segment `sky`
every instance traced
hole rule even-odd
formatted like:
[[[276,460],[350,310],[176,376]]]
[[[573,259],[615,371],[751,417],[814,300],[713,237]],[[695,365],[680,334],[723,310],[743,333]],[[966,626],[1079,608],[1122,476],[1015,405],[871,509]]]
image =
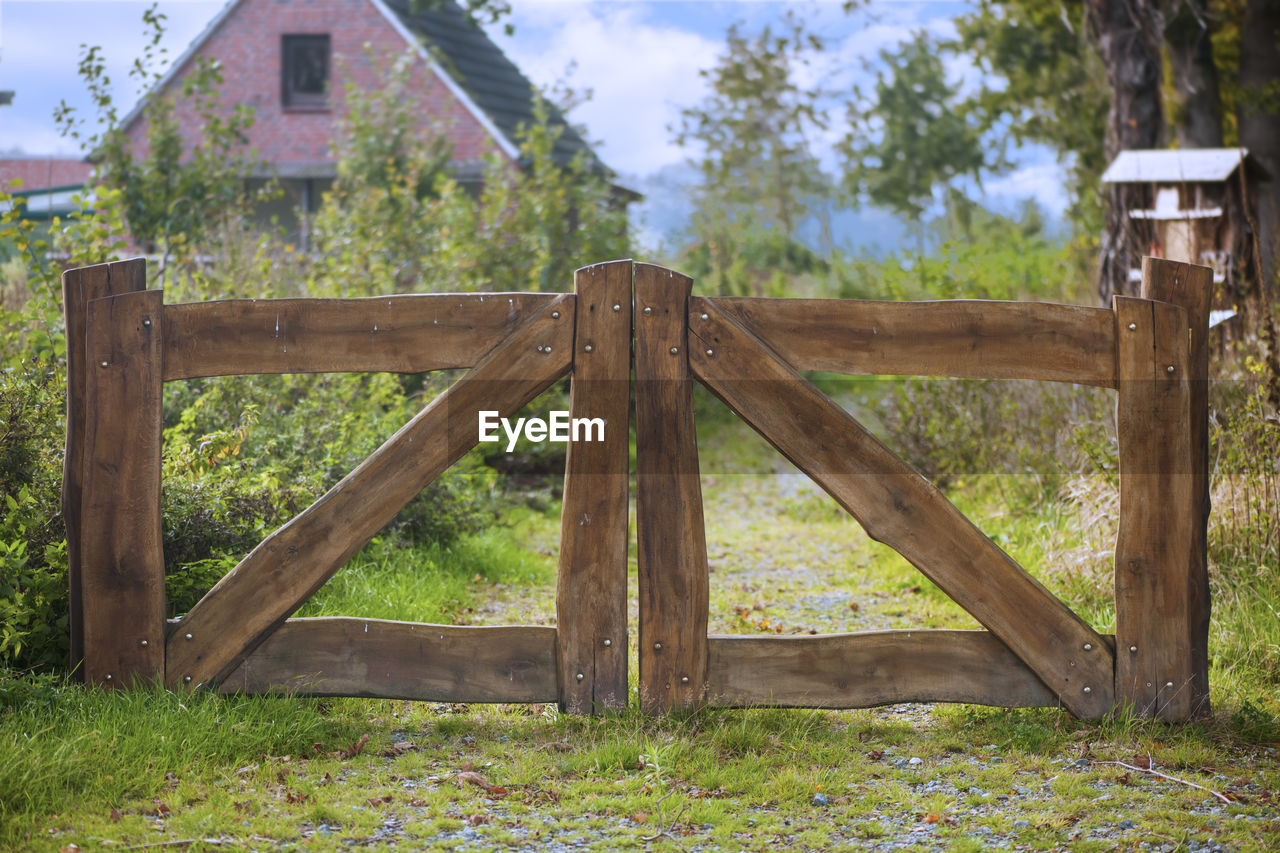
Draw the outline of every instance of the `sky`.
[[[942,37],[954,33],[952,19],[971,8],[970,0],[872,0],[867,9],[848,15],[837,0],[783,3],[766,0],[511,0],[514,35],[505,35],[500,24],[489,28],[492,37],[535,84],[549,86],[561,80],[576,89],[590,89],[593,96],[570,115],[600,144],[600,157],[630,185],[644,192],[689,179],[688,152],[671,139],[682,109],[697,104],[707,93],[698,71],[712,67],[723,50],[726,27],[739,21],[750,33],[793,9],[828,43],[803,71],[803,83],[842,93],[874,82],[863,62],[923,29]],[[0,0],[0,88],[17,92],[12,106],[0,107],[0,152],[76,154],[76,146],[60,136],[52,112],[62,100],[86,114],[93,112],[76,71],[82,44],[102,45],[121,115],[138,97],[126,72],[143,45],[142,13],[151,3],[140,0]],[[1011,210],[1017,201],[1032,195],[1053,215],[1065,208],[1064,172],[1048,151],[1031,149],[1011,173],[984,181],[987,200],[994,207]],[[159,0],[159,9],[168,17],[166,43],[171,57],[177,57],[225,3],[220,0]],[[982,75],[961,57],[948,59],[948,75],[968,88],[982,85]],[[841,134],[838,109],[828,132],[831,143]],[[649,204],[651,216],[664,221],[675,214]]]

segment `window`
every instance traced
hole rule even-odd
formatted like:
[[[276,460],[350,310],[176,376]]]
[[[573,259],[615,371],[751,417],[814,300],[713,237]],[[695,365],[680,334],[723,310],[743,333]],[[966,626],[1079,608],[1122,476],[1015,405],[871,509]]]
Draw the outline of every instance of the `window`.
[[[285,107],[300,108],[327,108],[328,102],[330,39],[328,35],[284,35],[283,40],[282,91],[282,102]]]

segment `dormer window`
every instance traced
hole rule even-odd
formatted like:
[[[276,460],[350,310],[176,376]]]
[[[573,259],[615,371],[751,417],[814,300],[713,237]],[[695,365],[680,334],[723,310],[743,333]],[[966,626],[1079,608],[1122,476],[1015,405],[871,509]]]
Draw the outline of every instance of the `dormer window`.
[[[283,35],[282,102],[285,108],[323,109],[328,107],[329,72],[330,62],[330,37],[326,35]]]

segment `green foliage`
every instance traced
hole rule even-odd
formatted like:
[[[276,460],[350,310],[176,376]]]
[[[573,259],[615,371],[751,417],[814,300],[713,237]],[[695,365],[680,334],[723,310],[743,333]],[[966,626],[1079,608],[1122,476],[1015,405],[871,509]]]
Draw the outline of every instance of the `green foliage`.
[[[981,0],[976,11],[958,18],[959,47],[972,56],[991,82],[964,105],[983,127],[996,128],[1016,141],[1046,144],[1055,149],[1071,168],[1072,216],[1090,234],[1100,229],[1098,181],[1106,165],[1104,143],[1109,93],[1104,66],[1088,42],[1083,10],[1066,8],[1055,0]]]
[[[78,72],[92,99],[96,113],[88,122],[63,101],[54,114],[64,136],[83,144],[92,153],[97,165],[96,178],[103,186],[118,191],[132,238],[151,251],[189,263],[200,245],[218,233],[215,225],[243,212],[243,176],[248,173],[251,157],[245,148],[248,130],[253,123],[253,109],[245,104],[225,105],[220,98],[222,75],[217,61],[198,56],[183,76],[179,91],[151,91],[141,117],[147,132],[144,140],[134,140],[125,134],[113,97],[101,46],[83,46]],[[160,82],[161,74],[156,68],[165,52],[161,45],[166,17],[153,6],[142,14],[147,38],[143,53],[128,72],[143,96]],[[183,132],[182,112],[189,114],[198,133]]]
[[[684,110],[674,140],[681,146],[700,146],[700,183],[693,191],[695,207],[690,224],[691,243],[680,261],[706,292],[742,295],[782,295],[788,275],[816,271],[823,262],[797,238],[798,231],[817,203],[830,195],[830,185],[812,149],[812,135],[825,127],[826,116],[818,106],[819,90],[802,88],[796,81],[797,71],[821,45],[820,39],[804,31],[803,23],[789,11],[781,34],[768,27],[750,38],[735,25],[728,30],[726,51],[714,68],[700,72],[713,92],[698,106]]]
[[[959,109],[958,86],[947,82],[937,42],[921,31],[895,51],[883,50],[879,55],[891,71],[878,73],[874,99],[859,98],[849,104],[848,119],[850,127],[840,146],[846,161],[844,186],[855,201],[867,201],[919,222],[937,187],[945,187],[962,174],[978,178],[981,172],[1000,164],[999,152],[991,153],[982,137],[983,128]]]

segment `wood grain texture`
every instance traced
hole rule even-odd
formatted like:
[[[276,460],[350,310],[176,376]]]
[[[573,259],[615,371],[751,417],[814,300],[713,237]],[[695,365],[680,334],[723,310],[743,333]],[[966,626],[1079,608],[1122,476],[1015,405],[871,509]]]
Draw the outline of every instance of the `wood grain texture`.
[[[1192,491],[1202,510],[1191,526],[1191,550],[1193,562],[1191,567],[1189,617],[1191,621],[1191,650],[1194,677],[1191,686],[1191,703],[1194,714],[1208,715],[1211,710],[1208,683],[1208,640],[1211,612],[1211,603],[1207,564],[1207,527],[1211,506],[1209,488],[1208,388],[1209,384],[1209,313],[1213,299],[1213,270],[1208,267],[1146,256],[1143,260],[1142,297],[1175,304],[1185,310],[1190,329],[1188,354],[1190,434]]]
[[[87,306],[89,301],[117,294],[144,290],[146,285],[145,259],[138,258],[124,261],[67,270],[62,276],[67,366],[67,425],[62,488],[62,512],[67,534],[69,599],[70,667],[76,678],[84,676],[80,665],[84,657],[81,579],[81,526],[80,517],[83,481],[85,423]]]
[[[1112,708],[1115,660],[1100,636],[976,528],[943,495],[730,316],[720,311],[711,299],[690,300],[690,370],[702,382],[857,519],[872,538],[895,549],[1008,646],[1059,696],[1063,705],[1081,718],[1100,718]]]
[[[697,707],[703,700],[706,679],[709,582],[691,383],[688,369],[686,311],[692,284],[689,278],[654,265],[636,264],[634,276],[635,313],[637,537],[638,557],[640,704],[646,713]]]
[[[160,496],[162,433],[161,399],[163,295],[159,290],[124,293],[88,302],[86,316],[85,434],[80,519],[80,579],[83,608],[84,672],[86,683],[114,687],[161,680],[164,668],[165,599]]]
[[[1107,309],[1047,303],[1024,303],[978,300],[893,302],[823,299],[721,298],[712,302],[759,337],[796,370],[814,370],[848,374],[893,374],[973,378],[1053,380],[1114,388],[1114,326]]]
[[[166,305],[165,380],[213,376],[262,373],[299,373],[375,371],[409,373],[472,366],[518,325],[557,298],[555,294],[510,293],[401,295],[359,298],[245,299]]]
[[[869,707],[904,702],[958,702],[1007,707],[1057,707],[1058,699],[1006,645],[989,632],[978,630],[902,630],[790,637],[710,636],[708,704],[733,707],[758,706],[833,708]]]
[[[1119,448],[1120,515],[1115,558],[1116,623],[1117,650],[1116,702],[1132,704],[1139,713],[1174,720],[1186,719],[1194,710],[1196,677],[1192,653],[1191,589],[1194,566],[1192,529],[1200,520],[1203,505],[1193,490],[1190,432],[1190,387],[1186,312],[1173,304],[1129,297],[1113,298],[1118,337],[1117,433]]]
[[[556,628],[529,626],[460,627],[343,617],[288,619],[219,685],[221,692],[250,694],[279,692],[321,696],[354,696],[446,702],[554,702],[557,697],[555,658]]]
[[[629,408],[630,404],[632,261],[622,260],[579,269],[575,274],[576,318],[569,417],[603,420],[603,441],[571,441],[567,446],[562,510],[557,592],[559,699],[561,709],[574,714],[626,708],[628,697],[627,668],[627,568],[629,492]]]
[[[491,409],[509,417],[568,371],[571,358],[574,296],[561,294],[517,328],[469,372],[424,409],[320,499],[268,537],[196,604],[168,637],[165,679],[171,686],[217,682],[387,524],[416,494],[478,442],[478,412]]]

